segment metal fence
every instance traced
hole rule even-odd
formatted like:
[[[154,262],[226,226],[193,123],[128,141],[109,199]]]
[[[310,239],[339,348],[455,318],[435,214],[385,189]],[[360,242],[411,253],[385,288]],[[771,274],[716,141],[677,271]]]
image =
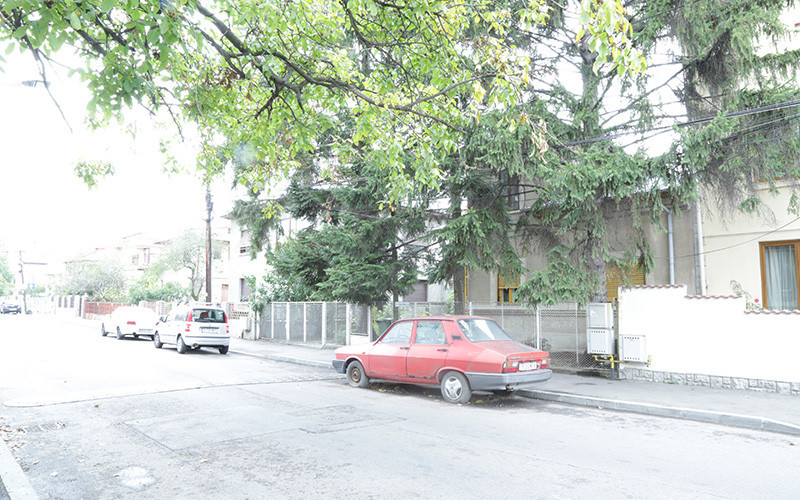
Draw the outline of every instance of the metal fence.
[[[593,356],[587,353],[586,328],[586,312],[584,307],[578,304],[572,303],[536,307],[531,310],[518,305],[474,302],[468,304],[468,314],[493,318],[513,339],[550,352],[551,365],[555,367],[568,368],[594,368],[599,366]]]
[[[325,346],[330,345],[344,345],[369,341],[374,338],[373,325],[370,307],[340,303],[320,302],[274,302],[267,305],[258,316],[258,339],[284,341],[288,343]]]
[[[268,305],[258,316],[258,338],[297,344],[320,345],[343,345],[365,342],[377,338],[391,322],[391,306],[387,305],[378,311],[368,306],[359,306],[340,303],[306,302],[289,303],[277,302]],[[584,307],[574,303],[551,306],[542,306],[530,309],[517,305],[492,302],[471,302],[465,305],[467,314],[489,317],[495,320],[513,339],[550,352],[552,366],[564,368],[580,368],[599,367],[594,357],[587,353],[586,328],[586,312]],[[400,318],[454,314],[454,304],[444,302],[399,302],[397,306]]]

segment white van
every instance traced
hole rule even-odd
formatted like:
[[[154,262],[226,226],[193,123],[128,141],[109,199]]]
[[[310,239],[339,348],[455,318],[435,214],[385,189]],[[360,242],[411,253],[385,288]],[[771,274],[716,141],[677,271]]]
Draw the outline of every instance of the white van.
[[[183,354],[190,349],[197,349],[201,347],[210,347],[217,348],[221,354],[226,354],[229,348],[230,340],[230,333],[227,315],[221,307],[209,305],[178,305],[157,324],[153,340],[155,347],[160,348],[165,344],[175,345],[179,354]]]
[[[133,306],[121,306],[114,310],[109,318],[104,319],[101,325],[101,335],[104,337],[110,333],[115,335],[117,339],[123,339],[126,335],[130,335],[136,338],[143,336],[153,338],[155,325],[158,321],[158,317],[154,311],[148,308]]]

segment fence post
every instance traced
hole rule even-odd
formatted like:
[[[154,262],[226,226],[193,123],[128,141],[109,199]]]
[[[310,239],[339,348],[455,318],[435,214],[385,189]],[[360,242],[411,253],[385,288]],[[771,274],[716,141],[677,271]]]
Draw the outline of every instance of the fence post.
[[[578,312],[578,304],[576,301],[575,306],[575,345],[576,363],[576,367],[580,367],[579,341],[579,335]]]
[[[306,344],[307,342],[307,326],[308,322],[307,315],[307,307],[308,303],[307,302],[303,302],[303,343]]]
[[[368,306],[367,307],[367,332],[368,340],[371,341],[373,340],[373,330],[372,311],[372,307]]]
[[[469,303],[469,315],[473,315],[473,303],[471,300]]]
[[[285,316],[286,320],[285,331],[285,339],[288,344],[291,340],[290,335],[291,315],[291,311],[290,302],[285,303],[286,307],[286,312]]]
[[[537,349],[542,351],[541,336],[541,313],[540,308],[538,304],[536,304],[535,309],[535,317],[536,339]]]
[[[323,347],[327,344],[327,302],[322,302],[322,324],[321,341]]]
[[[351,317],[351,304],[347,302],[346,307],[346,316],[345,320],[346,324],[346,344],[351,346],[351,336],[352,332]]]
[[[270,339],[274,341],[274,335],[275,309],[274,305],[275,306],[274,302],[270,302],[271,313],[270,318]]]

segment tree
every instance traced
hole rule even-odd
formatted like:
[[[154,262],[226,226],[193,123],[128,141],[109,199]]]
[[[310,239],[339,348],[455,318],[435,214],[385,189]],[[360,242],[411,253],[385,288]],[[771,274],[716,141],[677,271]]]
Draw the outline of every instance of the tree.
[[[58,293],[73,295],[85,295],[89,300],[103,302],[117,302],[123,298],[126,286],[126,280],[121,265],[113,261],[74,261],[67,263],[66,271],[61,277],[56,289]]]
[[[7,258],[3,253],[0,257],[0,296],[6,296],[12,294],[14,287],[14,277],[8,265]]]
[[[170,302],[188,299],[189,295],[187,287],[182,286],[178,283],[173,281],[165,282],[159,277],[155,275],[148,269],[142,278],[131,286],[128,292],[128,301],[134,304],[137,304],[142,301],[165,301]]]
[[[333,185],[321,182],[311,171],[292,182],[285,196],[279,201],[286,215],[309,222],[310,226],[279,246],[268,256],[270,283],[275,291],[285,291],[281,295],[302,296],[302,300],[348,301],[353,303],[368,304],[386,300],[388,294],[396,300],[417,281],[419,255],[402,244],[403,238],[412,238],[425,230],[425,212],[398,211],[396,206],[381,205],[384,185],[378,171],[366,165],[352,167],[346,174],[349,181]],[[257,224],[265,217],[249,218],[253,211],[241,208],[232,215],[241,224],[263,227]],[[257,249],[261,249],[264,239],[260,238],[255,241]]]
[[[166,270],[176,271],[185,270],[189,272],[189,282],[188,293],[193,300],[198,301],[205,286],[205,275],[206,241],[204,236],[192,230],[188,230],[178,237],[166,243],[158,259],[152,266],[154,274],[159,275]],[[218,259],[221,254],[221,248],[218,241],[212,241],[212,259]]]
[[[548,81],[540,79],[516,109],[496,110],[466,129],[450,178],[461,185],[450,187],[455,207],[467,199],[470,206],[463,214],[460,209],[435,236],[445,252],[437,267],[436,278],[458,277],[460,265],[513,275],[522,272],[527,276],[517,295],[526,303],[593,300],[603,284],[605,264],[634,264],[648,271],[653,263],[645,232],[652,226],[660,229],[659,216],[666,203],[678,211],[697,203],[700,190],[709,190],[729,212],[758,209],[755,185],[782,177],[798,178],[797,156],[799,145],[795,121],[798,91],[785,76],[794,74],[800,61],[797,50],[764,55],[764,36],[778,39],[787,32],[777,17],[785,2],[666,2],[628,3],[635,44],[651,62],[664,47],[663,39],[679,42],[684,52],[627,81],[610,71],[595,72],[595,51],[570,27],[570,3],[560,4],[548,22],[530,31],[520,30],[511,35],[523,47],[539,52],[547,48],[557,55],[547,69],[556,77]],[[608,222],[621,213],[632,222],[624,256],[613,253],[607,236]],[[526,270],[517,255],[532,248],[548,256],[543,268]],[[647,140],[671,131],[677,119],[684,123],[657,154],[647,147]],[[669,89],[689,111],[676,117],[657,93]],[[511,218],[501,205],[510,195],[526,199],[525,210]],[[563,73],[571,64],[583,85],[568,87]],[[547,132],[547,143],[538,142],[536,119]],[[792,209],[799,207],[795,195]],[[516,242],[502,238],[511,234]]]
[[[223,135],[234,148],[244,146],[264,167],[251,173],[255,183],[289,174],[299,156],[316,149],[329,129],[349,129],[350,135],[330,146],[336,162],[328,165],[331,172],[357,158],[383,168],[387,176],[386,199],[399,199],[417,185],[436,186],[440,179],[439,160],[456,148],[463,128],[487,107],[500,108],[516,101],[531,75],[529,60],[504,38],[509,26],[542,23],[551,7],[546,1],[449,3],[427,0],[392,2],[361,0],[266,3],[256,0],[184,0],[152,2],[95,0],[41,2],[6,1],[0,8],[0,37],[36,57],[43,81],[49,82],[46,63],[64,47],[73,47],[85,66],[72,70],[86,81],[93,96],[89,105],[95,125],[104,123],[137,102],[154,112],[164,110],[181,132],[188,122],[196,126],[209,143]],[[629,23],[619,2],[584,1],[586,37],[598,52],[598,67],[605,62],[623,69],[640,68],[643,62],[629,42]],[[466,97],[483,105],[463,108],[458,101]],[[84,165],[80,172],[91,181],[92,167]]]

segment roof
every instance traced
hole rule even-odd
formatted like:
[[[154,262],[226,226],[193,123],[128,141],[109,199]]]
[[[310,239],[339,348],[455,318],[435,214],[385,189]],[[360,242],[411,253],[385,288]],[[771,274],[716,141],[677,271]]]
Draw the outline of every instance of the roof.
[[[492,319],[487,317],[470,315],[438,315],[436,316],[421,316],[409,318],[402,318],[396,321],[428,320],[448,320],[452,321],[454,320],[469,319]]]

